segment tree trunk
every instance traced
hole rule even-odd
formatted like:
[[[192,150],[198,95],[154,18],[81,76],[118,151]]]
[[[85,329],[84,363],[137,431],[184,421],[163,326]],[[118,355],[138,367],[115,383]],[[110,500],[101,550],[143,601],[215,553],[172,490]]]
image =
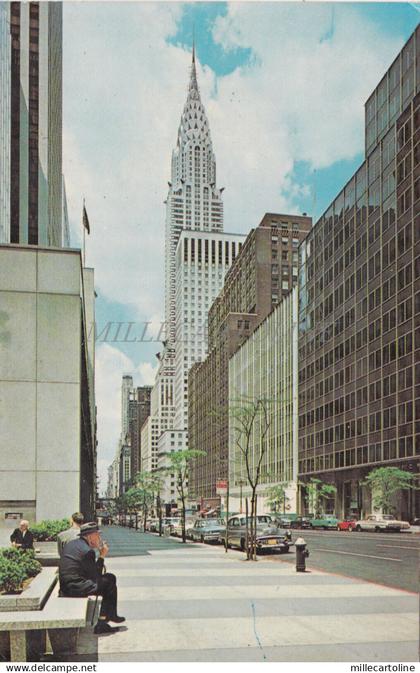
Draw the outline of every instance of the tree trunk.
[[[248,498],[247,496],[245,500],[246,510],[246,538],[245,542],[246,546],[246,550],[247,560],[249,560],[249,542],[250,538],[249,533],[249,505]]]
[[[250,560],[256,560],[256,489],[254,488],[252,489],[251,504],[251,539]]]
[[[182,528],[182,543],[186,543],[185,519],[186,516],[185,495],[182,495],[182,516],[181,520]]]

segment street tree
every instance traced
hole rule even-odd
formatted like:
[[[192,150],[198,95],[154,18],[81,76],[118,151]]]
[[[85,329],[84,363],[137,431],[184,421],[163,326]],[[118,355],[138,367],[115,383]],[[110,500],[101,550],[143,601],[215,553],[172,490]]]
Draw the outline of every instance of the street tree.
[[[286,505],[290,502],[290,498],[287,495],[287,489],[290,485],[287,483],[279,483],[281,484],[276,484],[267,489],[266,494],[267,505],[275,512],[280,512],[282,509],[284,515],[286,512]]]
[[[256,560],[257,505],[257,488],[261,479],[268,443],[267,437],[270,424],[269,407],[272,401],[265,397],[251,398],[243,396],[229,404],[229,417],[235,446],[243,465],[246,478],[251,491],[251,510],[249,520],[247,516],[247,559]]]
[[[169,452],[167,456],[168,460],[168,465],[165,473],[174,475],[177,492],[181,501],[181,515],[182,537],[182,543],[186,542],[185,522],[186,518],[186,502],[188,495],[188,481],[191,466],[198,457],[205,455],[205,451],[190,449],[181,450]]]
[[[325,512],[326,501],[336,494],[337,490],[336,486],[332,484],[326,483],[317,478],[312,478],[307,482],[302,482],[301,485],[305,487],[306,491],[308,506],[310,510],[312,510],[316,518]]]
[[[373,507],[377,510],[381,510],[385,514],[392,514],[396,511],[393,503],[395,495],[399,492],[416,488],[414,481],[414,475],[408,472],[395,467],[385,467],[379,467],[374,469],[370,472],[362,483],[370,489]]]
[[[137,473],[134,479],[137,500],[139,508],[142,512],[143,520],[143,530],[145,530],[147,517],[154,503],[156,493],[160,492],[161,486],[161,475],[143,471],[138,473]]]

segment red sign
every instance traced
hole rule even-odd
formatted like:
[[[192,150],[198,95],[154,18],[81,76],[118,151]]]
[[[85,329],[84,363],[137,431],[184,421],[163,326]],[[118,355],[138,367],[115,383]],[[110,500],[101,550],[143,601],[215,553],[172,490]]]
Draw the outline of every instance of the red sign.
[[[216,493],[219,495],[226,495],[228,487],[228,481],[226,480],[220,480],[216,481]]]

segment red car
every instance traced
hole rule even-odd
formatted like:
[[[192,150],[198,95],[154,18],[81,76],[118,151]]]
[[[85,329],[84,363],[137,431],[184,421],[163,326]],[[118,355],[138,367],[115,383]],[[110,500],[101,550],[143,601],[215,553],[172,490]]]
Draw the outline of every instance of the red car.
[[[337,530],[342,531],[346,531],[351,532],[356,529],[354,528],[356,527],[355,523],[356,523],[354,519],[346,519],[342,521],[340,521],[337,525]]]

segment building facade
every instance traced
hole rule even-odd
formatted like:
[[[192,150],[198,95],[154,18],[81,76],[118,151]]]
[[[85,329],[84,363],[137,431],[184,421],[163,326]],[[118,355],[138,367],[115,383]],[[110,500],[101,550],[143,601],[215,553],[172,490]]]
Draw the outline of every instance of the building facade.
[[[62,2],[1,3],[0,23],[2,60],[1,71],[1,139],[2,177],[0,181],[0,228],[1,242],[61,247],[63,243],[62,166]]]
[[[241,499],[251,495],[247,475],[246,462],[242,451],[246,445],[246,437],[237,433],[238,424],[234,417],[248,409],[254,408],[259,399],[264,407],[252,426],[248,454],[248,464],[254,479],[260,458],[261,475],[258,490],[258,512],[270,511],[266,500],[269,487],[280,484],[285,488],[284,511],[297,512],[298,431],[298,375],[297,362],[298,340],[298,292],[296,286],[266,318],[229,360],[229,469],[230,501],[232,510],[243,511]],[[266,440],[261,443],[261,437],[266,428],[265,411],[267,415],[267,427]]]
[[[11,140],[11,99],[10,95],[11,87],[11,43],[10,20],[10,3],[4,2],[0,2],[0,164],[1,168],[0,175],[0,243],[4,243],[10,241],[10,162]]]
[[[86,517],[93,517],[95,510],[96,478],[96,433],[94,371],[94,337],[87,332],[94,312],[93,270],[82,268],[81,251],[10,245],[0,246],[0,413],[2,429],[2,462],[0,468],[0,526],[13,525],[12,514],[27,518],[30,522],[68,517],[70,511],[83,511]]]
[[[336,514],[360,516],[369,513],[372,506],[368,492],[361,482],[373,468],[384,465],[397,466],[416,474],[420,472],[420,187],[420,28],[406,44],[366,103],[366,157],[362,165],[315,225],[300,250],[299,405],[299,471],[302,482],[314,477],[337,485]],[[409,518],[420,513],[418,491],[405,493],[395,505],[400,515]]]
[[[188,430],[188,371],[193,364],[203,360],[207,354],[208,311],[222,288],[226,274],[240,250],[245,236],[237,234],[212,233],[183,230],[180,235],[176,257],[176,290],[175,303],[176,313],[175,334],[176,338],[174,388],[175,411],[174,428]]]
[[[150,472],[156,471],[158,466],[158,441],[161,434],[160,420],[158,416],[149,416],[144,423],[141,430],[141,444],[142,448],[141,463],[141,471]]]
[[[189,410],[188,420],[189,446],[205,451],[205,455],[194,462],[190,481],[192,494],[197,498],[213,498],[216,494],[216,480],[228,478],[229,439],[228,405],[229,401],[229,359],[258,326],[290,291],[297,280],[298,247],[311,228],[311,219],[306,216],[267,213],[257,227],[250,232],[225,279],[224,287],[209,311],[208,357],[201,363],[195,364],[190,371],[188,380],[189,392],[188,396]]]
[[[162,488],[160,494],[161,502],[168,517],[172,509],[176,509],[178,502],[178,492],[176,486],[175,474],[167,473],[169,465],[168,455],[172,452],[187,449],[188,447],[188,437],[186,431],[182,431],[170,429],[162,432],[158,440],[158,453],[157,472],[162,475]]]
[[[151,394],[152,390],[151,386],[141,386],[131,390],[128,407],[128,416],[129,418],[128,431],[131,449],[130,474],[131,481],[140,470],[141,460],[141,429],[146,419],[150,415],[151,403]]]

